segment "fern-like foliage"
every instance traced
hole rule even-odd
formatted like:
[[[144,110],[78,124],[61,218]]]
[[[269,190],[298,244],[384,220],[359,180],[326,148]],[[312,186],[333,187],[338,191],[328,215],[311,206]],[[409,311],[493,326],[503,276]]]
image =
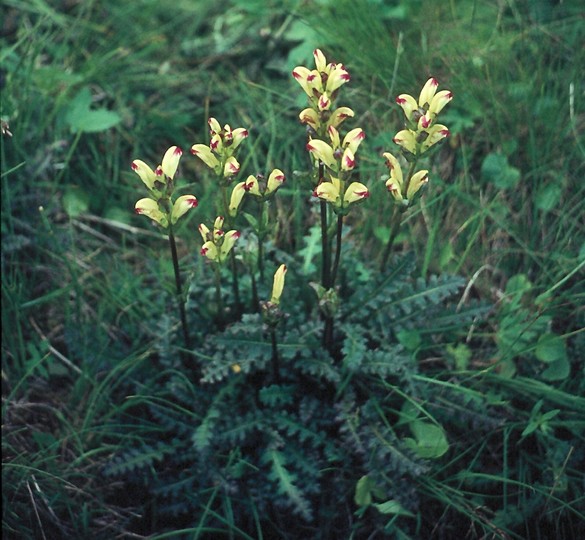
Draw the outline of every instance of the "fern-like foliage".
[[[378,494],[400,503],[407,511],[416,512],[420,501],[412,487],[429,466],[405,440],[412,435],[398,420],[405,394],[417,399],[422,394],[416,357],[396,339],[401,330],[412,330],[432,338],[482,314],[479,306],[458,310],[455,302],[448,302],[460,292],[464,280],[455,276],[433,276],[426,280],[411,277],[414,267],[412,256],[398,257],[387,275],[374,279],[364,266],[357,283],[343,282],[341,293],[346,296],[335,329],[336,351],[331,351],[322,346],[321,324],[315,324],[314,300],[309,302],[302,275],[290,279],[296,285],[289,294],[288,318],[276,328],[277,362],[269,328],[259,314],[247,314],[220,330],[210,318],[207,332],[199,329],[199,346],[192,352],[196,363],[190,373],[167,362],[168,350],[163,355],[170,374],[156,378],[157,396],[148,398],[148,423],[152,428],[142,444],[123,450],[111,460],[105,474],[148,487],[148,496],[157,501],[158,516],[171,516],[175,523],[193,524],[189,521],[207,507],[206,518],[213,527],[225,527],[220,500],[229,499],[230,521],[254,531],[251,515],[265,516],[263,522],[269,530],[273,523],[291,523],[287,517],[295,516],[290,537],[316,538],[319,520],[325,515],[335,523],[352,523],[355,519],[352,494],[358,480],[366,475]],[[368,528],[383,530],[383,522],[375,519]],[[439,405],[427,404],[432,413],[440,416]],[[338,497],[322,497],[333,489],[340,493]],[[312,268],[310,260],[304,260],[304,268]]]

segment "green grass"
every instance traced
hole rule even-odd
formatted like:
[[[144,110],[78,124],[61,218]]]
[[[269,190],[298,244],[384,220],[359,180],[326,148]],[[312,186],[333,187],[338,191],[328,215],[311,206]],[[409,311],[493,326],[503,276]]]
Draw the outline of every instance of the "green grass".
[[[379,422],[401,433],[400,406],[406,398],[446,432],[451,451],[434,461],[415,487],[422,509],[416,522],[396,515],[386,530],[401,538],[450,538],[464,529],[473,538],[575,538],[584,533],[585,503],[580,492],[583,484],[585,315],[583,311],[585,114],[583,79],[585,27],[579,2],[452,0],[448,2],[367,0],[317,3],[226,0],[218,3],[198,1],[72,2],[8,0],[5,4],[0,51],[2,95],[0,114],[14,136],[1,138],[2,238],[3,533],[8,538],[214,538],[270,538],[286,531],[286,525],[260,516],[254,497],[240,502],[219,488],[202,492],[197,518],[165,529],[156,501],[149,506],[140,488],[103,475],[114,456],[157,440],[173,445],[150,412],[154,408],[197,424],[205,415],[168,391],[169,380],[206,408],[214,393],[202,395],[177,355],[172,268],[164,235],[132,210],[143,189],[129,165],[136,157],[153,164],[172,143],[186,149],[207,139],[207,116],[250,130],[242,164],[246,175],[281,167],[288,177],[276,203],[275,249],[291,252],[307,247],[308,226],[316,223],[302,181],[310,166],[304,147],[306,135],[296,118],[305,101],[289,72],[297,65],[310,65],[315,46],[346,66],[353,76],[343,99],[357,112],[351,127],[362,126],[368,135],[361,148],[360,177],[373,194],[351,220],[350,241],[361,255],[355,267],[364,282],[388,235],[390,202],[380,178],[384,171],[380,153],[393,150],[391,139],[402,121],[393,98],[399,93],[415,93],[431,74],[456,95],[442,118],[453,136],[424,162],[432,177],[421,203],[409,213],[397,242],[399,251],[414,251],[418,277],[446,273],[462,275],[469,285],[464,300],[477,299],[491,306],[488,318],[453,330],[446,319],[440,343],[425,334],[401,336],[419,370],[410,389],[400,388],[389,380],[371,378],[372,388],[388,396],[378,404]],[[194,157],[182,160],[179,190],[199,197],[199,209],[183,221],[177,233],[184,276],[205,313],[211,278],[199,255],[198,222],[214,218],[214,181]],[[318,524],[306,529],[307,537],[333,537],[340,527],[332,496],[322,503]],[[542,377],[560,356],[567,360],[569,373]],[[361,538],[363,524],[348,506],[354,538]],[[539,339],[543,333],[561,339],[552,352]],[[237,522],[243,504],[250,511],[246,523]],[[157,481],[154,466],[141,482]],[[349,463],[341,475],[356,474]],[[520,293],[509,284],[526,286]]]

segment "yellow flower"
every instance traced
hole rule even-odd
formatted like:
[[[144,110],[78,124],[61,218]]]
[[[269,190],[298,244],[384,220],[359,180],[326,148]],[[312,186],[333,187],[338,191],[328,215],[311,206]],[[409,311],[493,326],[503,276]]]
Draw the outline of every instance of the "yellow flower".
[[[168,219],[165,213],[161,211],[159,207],[158,202],[152,199],[148,198],[143,198],[138,201],[135,205],[135,211],[137,214],[144,215],[148,217],[161,225],[162,227],[167,228],[169,224]]]
[[[313,130],[317,131],[320,126],[320,122],[319,115],[314,109],[310,108],[305,108],[299,115],[300,123],[309,125]]]
[[[202,144],[194,144],[191,148],[191,153],[196,156],[200,158],[207,166],[215,170],[220,167],[220,163],[218,159],[212,151],[208,145]]]
[[[272,292],[270,302],[276,305],[280,304],[280,299],[283,291],[285,280],[285,275],[287,271],[287,268],[285,264],[282,264],[277,270],[274,275]]]
[[[439,124],[435,124],[427,131],[428,135],[422,144],[422,151],[425,151],[438,142],[443,139],[451,135],[448,129],[445,125]]]
[[[410,153],[415,154],[417,150],[417,145],[416,134],[413,130],[405,129],[397,133],[393,139],[393,142],[401,146]]]
[[[166,183],[166,179],[173,179],[176,173],[180,159],[183,151],[177,146],[171,146],[165,153],[162,160],[162,164],[153,171],[143,160],[134,160],[130,166],[139,176],[148,189],[156,196],[160,196],[163,188]]]
[[[229,212],[230,216],[235,217],[237,214],[239,208],[244,196],[247,191],[247,185],[246,181],[238,183],[234,187],[231,196],[229,206]]]
[[[364,184],[357,182],[352,183],[342,192],[344,187],[342,182],[339,178],[331,177],[331,182],[323,182],[317,186],[313,193],[313,195],[331,203],[337,211],[345,209],[351,204],[369,197],[369,190]]]
[[[339,166],[334,156],[334,149],[324,141],[317,139],[312,139],[306,144],[306,149],[312,154],[314,158],[319,160],[332,170],[338,170]]]
[[[333,111],[327,123],[328,127],[331,126],[337,128],[346,118],[354,116],[354,111],[348,107],[340,107]]]
[[[240,236],[239,230],[231,230],[226,233],[222,229],[224,221],[223,216],[219,216],[215,219],[213,232],[203,223],[199,225],[199,231],[204,242],[200,254],[215,262],[222,263],[226,260],[227,256]]]
[[[428,128],[445,105],[451,101],[453,97],[452,91],[444,90],[437,93],[438,83],[436,79],[432,77],[425,83],[419,95],[418,102],[413,96],[406,94],[401,94],[396,98],[396,102],[403,110],[407,119],[414,124],[419,124],[421,117],[425,117],[422,122],[424,129]]]
[[[274,169],[270,174],[267,183],[265,194],[265,196],[269,196],[273,193],[285,182],[286,178],[283,172],[279,169]]]
[[[162,171],[168,179],[173,179],[178,167],[179,162],[182,154],[182,149],[176,146],[171,146],[166,152],[163,157],[161,167]]]
[[[171,221],[174,225],[182,215],[183,216],[189,209],[197,207],[198,203],[196,196],[190,195],[184,195],[177,198],[173,205],[171,212]]]
[[[386,180],[385,185],[396,201],[406,205],[408,204],[424,184],[428,183],[428,170],[421,170],[414,174],[411,178],[405,193],[405,186],[402,169],[398,160],[395,156],[389,153],[382,154],[386,160],[386,165],[389,167],[390,177]]]

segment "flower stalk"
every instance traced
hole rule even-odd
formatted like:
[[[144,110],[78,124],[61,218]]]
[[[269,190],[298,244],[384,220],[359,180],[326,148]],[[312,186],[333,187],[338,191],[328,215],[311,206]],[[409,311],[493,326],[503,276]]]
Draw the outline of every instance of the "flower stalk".
[[[161,164],[153,170],[145,162],[138,160],[132,161],[132,168],[138,175],[146,187],[150,196],[139,200],[135,205],[135,212],[151,219],[167,231],[173,264],[177,300],[185,348],[190,349],[190,339],[185,309],[177,250],[174,232],[174,227],[178,220],[192,208],[197,207],[198,203],[197,198],[192,195],[182,195],[173,201],[175,186],[175,177],[183,151],[178,146],[172,146],[165,152]]]
[[[268,329],[270,335],[271,345],[271,362],[273,377],[275,384],[279,384],[281,380],[280,371],[280,360],[276,330],[284,317],[284,313],[280,309],[279,305],[285,282],[285,277],[287,270],[286,265],[282,264],[276,271],[274,275],[272,291],[270,300],[261,303],[261,311],[264,323]]]
[[[335,107],[340,89],[351,78],[349,73],[341,63],[328,63],[321,50],[317,49],[313,52],[315,69],[299,66],[292,71],[293,76],[308,96],[308,106],[298,115],[301,123],[307,125],[308,139],[306,147],[312,158],[316,181],[312,194],[320,199],[321,249],[321,284],[315,288],[324,322],[323,341],[325,348],[333,354],[333,321],[338,301],[334,288],[340,264],[343,218],[350,210],[351,205],[368,197],[369,193],[367,186],[358,182],[350,182],[351,176],[356,164],[356,150],[366,135],[361,128],[356,128],[348,132],[342,140],[339,130],[340,126],[346,119],[354,116],[354,112],[347,107]],[[332,254],[333,244],[329,229],[330,208],[337,216],[337,225],[335,231],[335,259]]]
[[[185,347],[186,349],[190,349],[191,343],[187,322],[185,306],[185,301],[183,297],[182,286],[176,243],[172,227],[169,227],[168,235],[175,278],[176,294],[180,317]]]
[[[399,158],[388,152],[383,154],[389,171],[389,177],[385,180],[385,184],[395,202],[390,223],[390,234],[382,255],[380,270],[384,272],[392,248],[400,229],[404,213],[413,205],[428,182],[429,170],[416,170],[417,163],[423,154],[440,141],[449,136],[449,131],[446,126],[436,123],[438,115],[442,110],[453,98],[452,92],[448,90],[437,91],[438,83],[436,79],[431,77],[427,80],[420,93],[418,100],[407,94],[401,94],[396,98],[396,102],[403,110],[405,117],[405,129],[400,130],[393,138],[393,142],[399,146],[402,158],[409,163],[408,172],[404,178]]]

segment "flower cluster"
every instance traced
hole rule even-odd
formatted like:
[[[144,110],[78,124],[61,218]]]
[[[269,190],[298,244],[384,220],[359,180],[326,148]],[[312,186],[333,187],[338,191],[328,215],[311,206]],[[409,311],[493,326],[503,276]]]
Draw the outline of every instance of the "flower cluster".
[[[225,179],[229,179],[238,173],[240,169],[240,165],[235,156],[235,151],[241,143],[248,135],[248,130],[244,128],[239,128],[233,129],[227,124],[222,128],[218,121],[214,118],[209,118],[208,123],[210,130],[210,141],[209,145],[201,144],[194,144],[191,149],[191,153],[198,157],[209,167],[214,170],[215,174]]]
[[[321,173],[317,179],[318,183],[312,194],[331,204],[335,212],[341,215],[346,213],[350,204],[369,197],[369,191],[363,183],[349,181],[350,176],[356,165],[356,152],[361,142],[365,137],[365,132],[359,127],[348,132],[342,140],[338,128],[345,119],[354,116],[354,112],[347,107],[333,108],[333,104],[342,85],[351,79],[343,64],[327,63],[322,51],[316,49],[313,54],[316,68],[312,70],[302,66],[296,67],[293,71],[293,76],[299,83],[309,98],[310,107],[303,110],[299,116],[301,122],[309,127],[309,140],[306,147],[315,161],[327,168],[328,181]],[[326,137],[331,142],[325,142]]]
[[[223,231],[224,217],[218,216],[215,220],[212,232],[203,222],[199,226],[199,231],[202,237],[204,243],[200,253],[212,261],[222,264],[226,260],[227,256],[240,236],[240,233],[236,230],[231,230],[226,233]]]
[[[333,105],[341,86],[350,80],[350,75],[343,65],[339,63],[327,63],[324,55],[321,50],[315,49],[313,54],[315,62],[315,69],[311,70],[303,66],[296,67],[292,72],[293,76],[301,86],[309,98],[309,107],[304,109],[299,116],[301,122],[309,127],[311,133],[323,137],[330,126],[337,128],[346,118],[354,116],[354,112],[348,107],[342,107],[335,109]]]
[[[329,181],[322,182],[316,186],[313,195],[332,204],[335,211],[342,213],[347,209],[350,204],[366,198],[370,195],[366,186],[359,182],[351,182],[346,187],[344,179],[345,174],[353,170],[356,164],[355,153],[361,142],[365,137],[364,131],[360,128],[356,128],[347,133],[342,142],[336,128],[330,125],[328,132],[331,144],[318,139],[312,139],[308,142],[306,147],[313,157],[323,163],[331,172]]]
[[[445,125],[436,123],[437,116],[442,110],[453,98],[452,92],[448,90],[437,91],[439,82],[434,78],[430,78],[423,87],[417,101],[413,96],[406,94],[399,95],[396,99],[396,103],[403,109],[406,120],[406,127],[395,135],[393,142],[400,146],[402,154],[411,165],[408,175],[404,177],[399,160],[392,154],[387,152],[383,154],[389,170],[389,177],[385,182],[387,188],[397,202],[405,206],[410,205],[414,197],[423,185],[428,182],[428,170],[421,170],[415,173],[413,168],[420,156],[434,145],[449,135],[449,130]]]
[[[192,195],[185,195],[178,197],[173,203],[171,198],[174,190],[174,179],[182,153],[181,148],[172,145],[164,154],[161,165],[157,166],[154,170],[141,160],[133,160],[132,169],[138,174],[150,193],[150,197],[140,199],[135,205],[136,213],[144,215],[157,222],[164,228],[168,228],[170,224],[174,225],[189,209],[197,206],[198,202],[196,197]]]
[[[262,201],[268,200],[275,193],[285,180],[285,174],[279,169],[274,169],[270,174],[267,180],[261,175],[256,176],[250,175],[246,180],[235,185],[230,199],[229,210],[230,216],[234,217],[237,213],[246,192]]]

